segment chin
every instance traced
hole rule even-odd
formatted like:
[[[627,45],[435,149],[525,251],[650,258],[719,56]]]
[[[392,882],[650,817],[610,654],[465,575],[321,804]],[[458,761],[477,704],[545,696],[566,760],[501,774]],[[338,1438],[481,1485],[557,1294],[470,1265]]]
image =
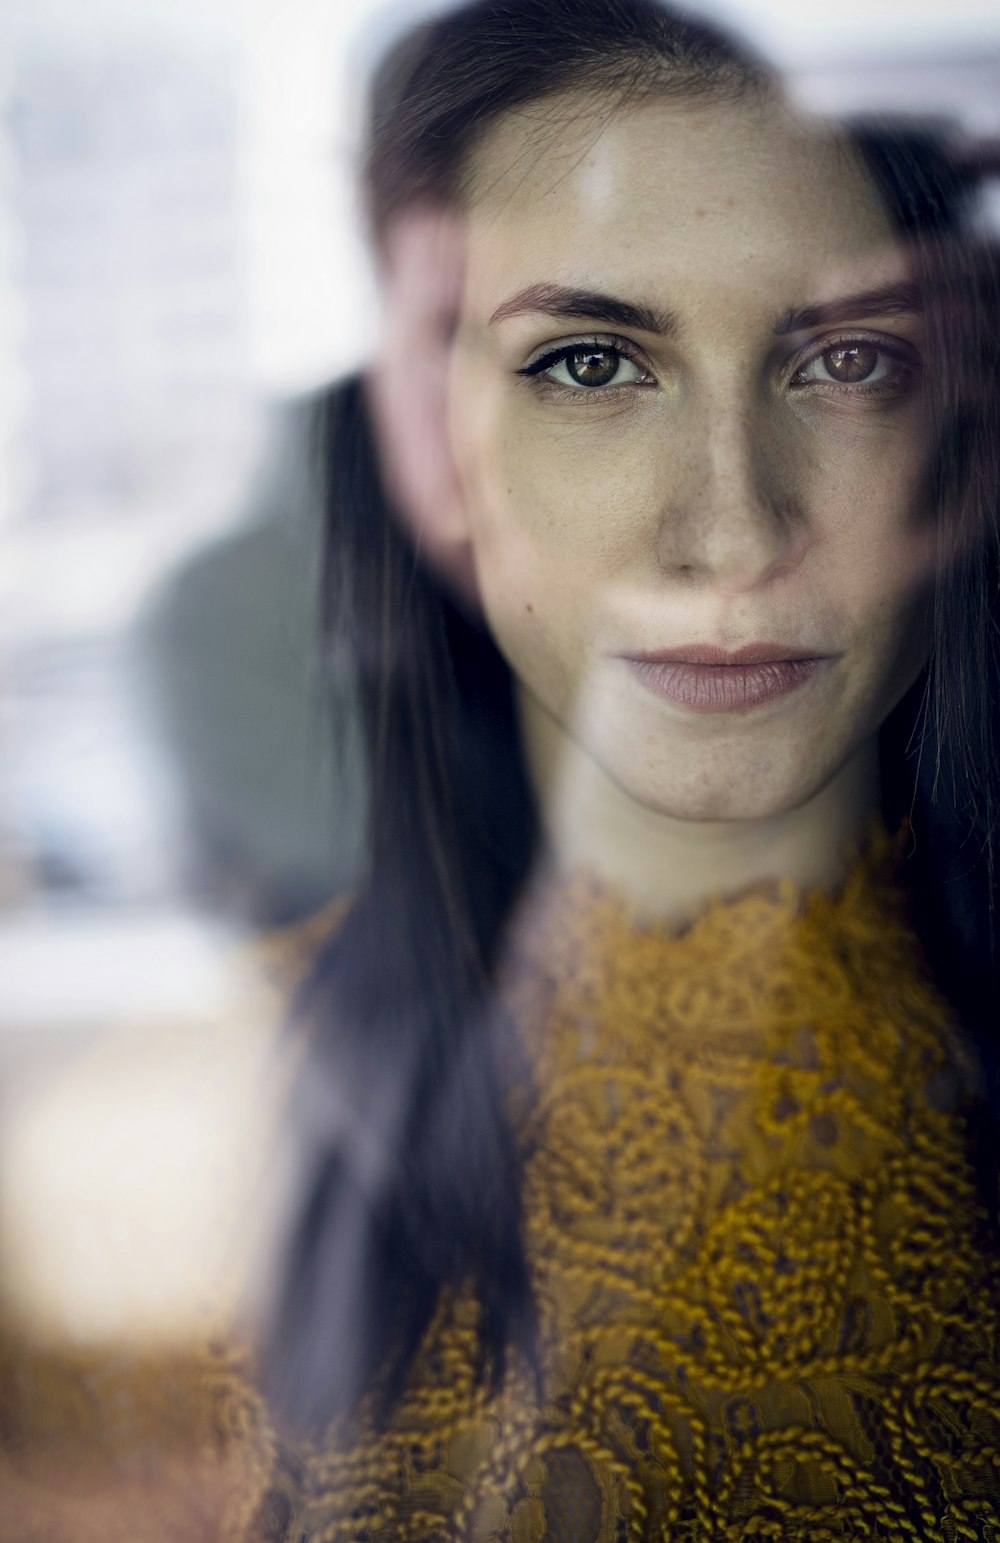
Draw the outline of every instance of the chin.
[[[680,798],[675,794],[662,795],[654,793],[648,796],[632,794],[634,798],[651,812],[660,814],[671,819],[693,823],[742,823],[767,820],[785,814],[797,806],[801,800],[750,796],[743,790],[732,790],[724,792],[720,791]]]
[[[821,789],[829,778],[818,772],[810,777],[801,766],[790,776],[781,776],[775,768],[732,768],[689,769],[678,775],[636,778],[627,771],[606,764],[605,769],[619,788],[635,802],[650,811],[671,819],[699,823],[767,821],[789,813],[806,802]]]

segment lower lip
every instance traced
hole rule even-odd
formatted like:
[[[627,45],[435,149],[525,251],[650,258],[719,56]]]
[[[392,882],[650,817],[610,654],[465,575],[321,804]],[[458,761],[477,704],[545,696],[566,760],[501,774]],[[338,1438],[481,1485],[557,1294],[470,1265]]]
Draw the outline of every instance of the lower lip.
[[[630,669],[644,686],[663,699],[698,712],[713,713],[743,711],[782,697],[802,686],[826,661],[822,658],[770,661],[741,665],[694,664],[682,661],[651,661],[632,658],[626,661]]]

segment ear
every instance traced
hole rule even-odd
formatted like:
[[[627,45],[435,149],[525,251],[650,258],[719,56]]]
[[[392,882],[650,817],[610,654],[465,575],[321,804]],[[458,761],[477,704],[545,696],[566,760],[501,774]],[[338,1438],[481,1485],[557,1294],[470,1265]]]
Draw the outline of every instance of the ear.
[[[468,521],[448,432],[447,396],[450,359],[462,301],[465,271],[464,222],[450,211],[425,207],[402,214],[394,224],[386,244],[384,325],[379,356],[369,375],[369,390],[382,458],[382,474],[395,505],[422,554],[467,602],[477,599]]]

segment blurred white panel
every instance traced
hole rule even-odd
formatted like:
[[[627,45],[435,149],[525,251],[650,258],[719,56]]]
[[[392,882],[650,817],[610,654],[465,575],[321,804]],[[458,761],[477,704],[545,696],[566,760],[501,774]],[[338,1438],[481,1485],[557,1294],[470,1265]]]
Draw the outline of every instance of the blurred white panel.
[[[371,347],[375,301],[356,214],[354,179],[359,99],[342,74],[345,53],[364,7],[320,5],[312,1],[295,5],[293,25],[286,7],[259,5],[241,35],[242,136],[240,185],[245,284],[251,320],[251,367],[255,379],[270,389],[287,393],[315,386],[361,360]]]
[[[860,61],[871,54],[902,55],[934,51],[943,45],[956,50],[999,35],[1000,25],[996,0],[899,0],[838,0],[834,3],[805,3],[801,0],[712,0],[704,8],[750,35],[779,66],[790,68],[817,64],[834,54]]]
[[[232,1000],[240,964],[230,940],[180,913],[138,913],[127,919],[116,913],[91,912],[87,915],[24,916],[0,926],[0,1034],[15,1034],[41,1027],[69,1030],[153,1019],[177,1022],[211,1016]]]

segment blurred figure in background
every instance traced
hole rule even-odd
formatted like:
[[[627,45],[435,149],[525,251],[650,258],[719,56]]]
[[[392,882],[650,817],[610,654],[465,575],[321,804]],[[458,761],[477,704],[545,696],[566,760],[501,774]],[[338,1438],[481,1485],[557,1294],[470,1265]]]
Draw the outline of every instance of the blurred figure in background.
[[[182,812],[184,882],[201,906],[258,927],[278,926],[302,917],[348,889],[359,864],[365,816],[354,703],[338,688],[334,661],[328,661],[321,688],[318,647],[321,522],[317,477],[320,453],[315,433],[323,399],[319,396],[286,405],[274,426],[274,450],[244,517],[235,529],[199,550],[170,575],[140,623],[141,683],[148,719],[167,754]]]

